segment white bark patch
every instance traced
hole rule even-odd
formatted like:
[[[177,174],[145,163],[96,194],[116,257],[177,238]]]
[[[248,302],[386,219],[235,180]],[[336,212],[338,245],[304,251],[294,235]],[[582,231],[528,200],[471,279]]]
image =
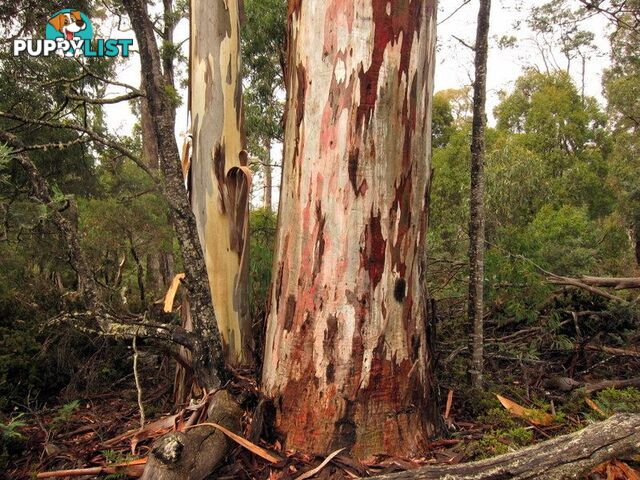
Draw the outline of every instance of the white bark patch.
[[[343,60],[341,59],[340,58],[336,64],[334,71],[334,75],[338,83],[343,83],[346,77],[346,66]]]

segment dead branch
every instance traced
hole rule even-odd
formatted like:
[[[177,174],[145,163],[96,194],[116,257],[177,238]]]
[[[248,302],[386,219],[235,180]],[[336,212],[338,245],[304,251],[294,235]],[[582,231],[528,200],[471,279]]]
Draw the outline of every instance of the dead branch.
[[[157,176],[142,159],[120,144],[103,135],[99,134],[93,130],[74,123],[66,123],[37,119],[31,119],[10,113],[0,111],[0,117],[5,118],[26,124],[43,126],[51,128],[73,130],[85,134],[92,140],[107,147],[111,148],[131,160],[154,180],[158,181]],[[13,144],[17,150],[25,150],[25,146],[20,142],[20,146],[15,146],[15,142],[19,140],[13,136],[13,143],[6,139],[2,140]]]
[[[586,290],[594,294],[608,299],[613,301],[625,304],[630,303],[625,299],[609,293],[601,289],[583,282],[577,279],[559,276],[553,274],[547,278],[548,282],[553,284],[571,286]]]
[[[636,377],[634,378],[618,380],[607,380],[595,383],[585,385],[584,389],[585,393],[589,394],[593,393],[610,388],[620,388],[633,387],[640,388],[640,377]]]
[[[559,437],[518,451],[482,461],[451,466],[428,466],[412,471],[371,477],[378,480],[483,480],[496,479],[523,480],[536,479],[557,480],[578,479],[598,465],[613,458],[622,458],[636,454],[640,449],[640,415],[625,415],[615,416],[606,421],[592,425],[579,432]]]
[[[180,345],[192,350],[197,344],[196,336],[177,325],[152,323],[143,321],[143,317],[123,318],[107,312],[103,308],[99,308],[94,311],[62,314],[52,319],[51,324],[66,324],[79,331],[120,339],[132,339],[136,337],[156,340],[167,343]]]
[[[626,278],[604,277],[583,276],[579,279],[584,284],[592,286],[609,288],[613,288],[617,290],[634,289],[640,288],[640,278]]]
[[[625,356],[636,357],[640,358],[640,351],[617,348],[604,346],[592,345],[585,345],[584,349],[592,351],[597,351],[611,354],[621,356]]]

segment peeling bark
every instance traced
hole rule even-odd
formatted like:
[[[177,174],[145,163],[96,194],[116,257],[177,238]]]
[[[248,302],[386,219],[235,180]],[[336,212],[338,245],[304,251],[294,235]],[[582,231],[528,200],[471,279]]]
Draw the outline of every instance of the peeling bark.
[[[277,427],[286,435],[285,448],[322,452],[344,447],[361,458],[379,452],[407,455],[418,452],[426,439],[435,432],[437,413],[432,389],[431,353],[426,333],[425,302],[420,283],[427,220],[436,4],[435,0],[317,0],[289,1],[286,124],[284,165],[275,266],[268,318],[263,377],[264,391],[275,400]]]
[[[214,308],[225,347],[226,361],[231,364],[251,363],[253,348],[248,303],[248,256],[245,251],[248,239],[245,219],[248,215],[248,189],[250,175],[246,169],[247,159],[243,147],[244,139],[242,133],[243,113],[241,91],[239,44],[239,0],[191,0],[190,106],[193,141],[193,152],[190,175],[192,207],[196,217],[199,238],[203,248]],[[247,188],[243,195],[237,187]]]

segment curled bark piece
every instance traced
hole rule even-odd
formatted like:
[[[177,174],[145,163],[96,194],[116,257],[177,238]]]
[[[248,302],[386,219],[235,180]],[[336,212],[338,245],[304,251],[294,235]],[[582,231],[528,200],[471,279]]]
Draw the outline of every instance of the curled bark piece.
[[[428,466],[412,471],[371,477],[378,480],[517,480],[527,480],[531,479],[560,480],[584,478],[584,474],[600,464],[613,458],[623,458],[640,452],[640,415],[617,415],[604,422],[592,425],[579,432],[559,437],[518,451],[482,461],[451,466]]]
[[[152,449],[147,465],[141,478],[145,480],[202,480],[212,473],[226,455],[232,443],[225,435],[214,427],[202,426],[201,428],[193,429],[186,432],[174,432],[166,435],[156,442]],[[242,412],[237,403],[227,391],[220,391],[212,398],[208,413],[208,421],[219,424],[232,431],[239,431]]]

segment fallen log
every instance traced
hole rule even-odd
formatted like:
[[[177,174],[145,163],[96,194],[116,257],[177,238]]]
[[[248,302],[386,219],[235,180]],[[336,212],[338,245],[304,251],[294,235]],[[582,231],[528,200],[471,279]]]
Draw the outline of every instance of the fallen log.
[[[429,466],[410,471],[370,477],[377,480],[524,480],[534,479],[558,480],[581,479],[595,467],[613,458],[624,458],[638,454],[640,450],[640,415],[619,414],[601,423],[592,425],[579,432],[563,436],[517,451],[486,460],[465,464],[446,466]]]

